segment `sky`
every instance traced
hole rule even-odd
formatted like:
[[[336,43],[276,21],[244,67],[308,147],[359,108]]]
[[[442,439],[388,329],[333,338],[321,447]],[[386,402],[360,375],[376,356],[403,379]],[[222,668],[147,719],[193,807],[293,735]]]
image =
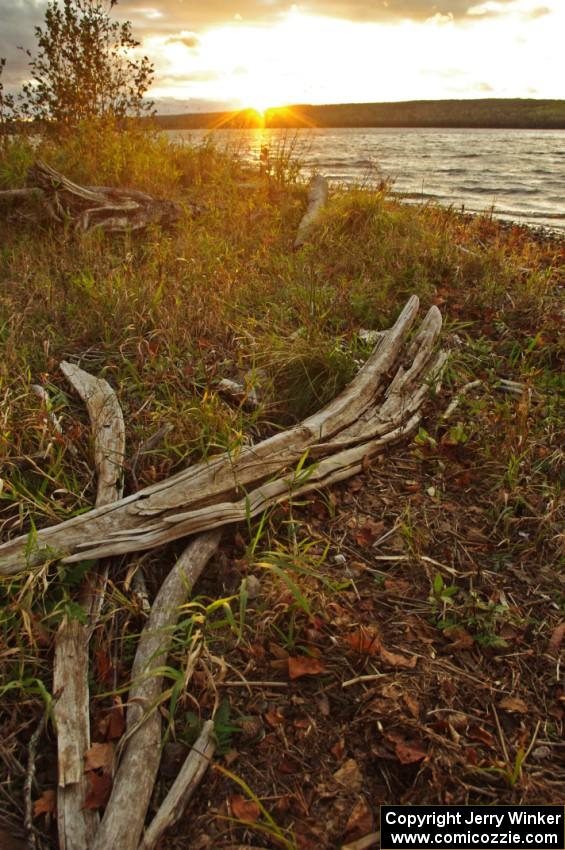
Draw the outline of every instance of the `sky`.
[[[111,15],[130,20],[143,52],[155,64],[155,79],[150,93],[160,113],[281,106],[285,104],[363,102],[486,97],[565,98],[565,0],[355,0],[306,0],[297,4],[281,0],[120,0]],[[17,47],[34,49],[34,26],[42,24],[46,0],[0,0],[0,55],[8,59],[3,78],[7,89],[14,90],[28,77],[26,54]]]

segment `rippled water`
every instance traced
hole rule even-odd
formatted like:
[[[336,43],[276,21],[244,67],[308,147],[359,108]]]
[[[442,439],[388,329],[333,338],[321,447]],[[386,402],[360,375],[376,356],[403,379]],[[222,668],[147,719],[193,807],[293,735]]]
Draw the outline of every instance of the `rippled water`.
[[[565,230],[565,131],[367,128],[363,129],[319,129],[292,131],[272,130],[218,130],[214,136],[218,146],[236,148],[246,160],[257,160],[262,146],[268,145],[274,152],[282,145],[293,145],[307,173],[314,169],[339,182],[376,181],[383,177],[392,179],[395,191],[408,195],[410,200],[452,205],[470,212],[492,210],[495,216],[533,225]],[[171,134],[178,138],[200,140],[207,134],[203,131],[180,131]]]

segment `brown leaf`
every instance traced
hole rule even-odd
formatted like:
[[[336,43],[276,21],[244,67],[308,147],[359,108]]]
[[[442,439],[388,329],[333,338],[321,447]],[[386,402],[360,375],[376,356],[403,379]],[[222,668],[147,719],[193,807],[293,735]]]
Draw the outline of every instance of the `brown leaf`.
[[[413,742],[398,740],[395,745],[395,750],[398,760],[403,764],[411,764],[420,761],[426,757],[427,753],[422,744],[416,741]]]
[[[371,810],[364,797],[360,797],[352,810],[346,825],[345,834],[348,840],[350,840],[364,836],[371,832],[373,828],[373,816]]]
[[[555,656],[558,654],[561,644],[565,635],[565,621],[559,624],[554,630],[550,639],[548,646],[548,653]]]
[[[56,811],[56,805],[57,797],[55,789],[46,789],[43,793],[34,803],[33,810],[33,817],[35,818],[42,814],[54,814]]]
[[[524,714],[528,714],[530,710],[526,703],[522,699],[509,696],[504,698],[498,703],[499,707],[507,711]]]
[[[358,764],[354,759],[347,759],[344,763],[333,775],[334,780],[351,791],[358,791],[362,788],[364,780]]]
[[[103,773],[110,775],[112,768],[114,753],[114,745],[111,743],[94,743],[91,747],[85,754],[85,772],[102,769]]]
[[[274,708],[266,711],[265,714],[265,719],[270,726],[274,728],[281,725],[284,725],[285,721],[285,717],[282,711],[278,708]]]
[[[345,639],[353,651],[361,654],[373,656],[377,654],[381,648],[379,635],[377,629],[373,627],[359,627],[356,631],[345,636]]]
[[[494,748],[495,744],[495,739],[489,732],[478,724],[472,724],[467,731],[467,737],[471,740],[477,741],[482,743],[490,748]]]
[[[107,736],[109,740],[116,740],[121,737],[125,729],[125,720],[123,704],[120,695],[113,697],[114,705],[109,713],[109,720],[107,732]]]
[[[308,675],[317,675],[324,672],[324,666],[319,658],[305,656],[289,657],[288,658],[288,669],[289,677],[293,680]]]
[[[106,806],[109,799],[112,787],[112,780],[111,776],[105,773],[101,774],[92,771],[87,773],[89,784],[89,789],[87,793],[85,801],[82,808],[87,809],[93,809],[102,808]]]
[[[382,521],[375,521],[370,518],[367,518],[362,526],[359,526],[353,537],[358,546],[370,546],[382,535],[385,528],[385,523]]]
[[[413,590],[413,585],[409,582],[403,579],[389,577],[384,579],[384,586],[387,592],[402,596],[407,595]]]
[[[251,823],[256,822],[259,818],[261,813],[259,805],[255,801],[238,794],[230,795],[229,801],[233,814],[237,819]]]
[[[472,636],[461,626],[454,626],[444,630],[444,635],[448,638],[451,643],[451,649],[462,649],[466,650],[471,649],[475,646],[475,642]]]
[[[403,693],[403,699],[408,709],[414,718],[418,720],[420,713],[420,704],[411,694]]]
[[[383,647],[380,647],[380,653],[381,659],[391,667],[412,669],[416,667],[417,661],[417,657],[415,656],[408,657],[400,654],[389,651]]]

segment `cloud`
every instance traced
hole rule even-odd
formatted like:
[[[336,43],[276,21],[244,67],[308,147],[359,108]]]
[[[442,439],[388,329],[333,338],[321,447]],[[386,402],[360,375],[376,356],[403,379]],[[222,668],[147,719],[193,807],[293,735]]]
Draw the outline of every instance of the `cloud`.
[[[544,17],[549,14],[551,14],[551,10],[547,7],[539,7],[529,12],[524,14],[524,18],[528,20],[533,20],[538,19]]]
[[[200,40],[195,33],[187,33],[181,32],[180,34],[169,37],[166,42],[168,44],[180,44],[189,49],[195,49],[201,44]]]

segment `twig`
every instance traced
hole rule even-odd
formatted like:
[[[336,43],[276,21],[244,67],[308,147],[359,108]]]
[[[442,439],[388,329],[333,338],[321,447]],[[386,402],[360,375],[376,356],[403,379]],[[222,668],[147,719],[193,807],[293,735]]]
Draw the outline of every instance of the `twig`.
[[[307,210],[300,222],[294,245],[295,250],[304,245],[309,239],[317,221],[327,201],[329,189],[327,179],[321,175],[316,175],[311,181],[308,190],[308,205]]]
[[[38,744],[45,725],[45,712],[44,712],[31,737],[28,744],[28,760],[24,786],[25,814],[24,825],[26,833],[28,847],[32,850],[37,850],[38,846],[36,833],[33,823],[33,811],[32,790],[36,768],[36,761]]]
[[[138,850],[153,850],[165,831],[176,823],[183,814],[189,801],[205,773],[215,752],[216,742],[213,736],[215,724],[211,721],[206,721],[200,735],[186,759],[176,779],[140,842]]]
[[[482,383],[479,379],[466,384],[460,389],[455,397],[451,401],[441,418],[443,421],[447,421],[458,407],[463,397],[471,390],[482,385]]]
[[[90,850],[108,850],[111,846],[123,850],[137,850],[139,843],[160,760],[161,714],[156,708],[161,694],[164,666],[173,637],[173,627],[177,621],[181,607],[189,597],[193,586],[217,548],[221,537],[221,530],[215,530],[199,536],[189,544],[164,581],[153,604],[151,613],[140,637],[132,670],[133,683],[128,696],[127,727],[127,744],[116,774],[110,799]]]
[[[355,841],[342,846],[341,850],[368,850],[368,848],[377,847],[380,843],[381,832],[375,832]]]

